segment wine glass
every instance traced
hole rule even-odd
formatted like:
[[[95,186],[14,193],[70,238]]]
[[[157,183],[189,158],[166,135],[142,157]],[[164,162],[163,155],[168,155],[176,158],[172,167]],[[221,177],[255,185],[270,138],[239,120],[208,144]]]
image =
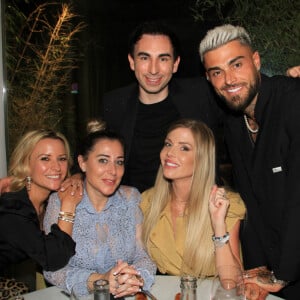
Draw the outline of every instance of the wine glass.
[[[232,265],[225,265],[217,267],[217,274],[213,280],[211,289],[211,293],[210,300],[246,300],[244,289],[244,284],[243,280],[242,271],[240,267]]]

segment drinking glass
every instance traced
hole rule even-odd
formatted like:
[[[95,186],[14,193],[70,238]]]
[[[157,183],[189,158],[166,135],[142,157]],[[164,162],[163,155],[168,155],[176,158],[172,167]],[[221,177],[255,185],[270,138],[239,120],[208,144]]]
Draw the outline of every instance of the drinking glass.
[[[95,281],[93,285],[94,289],[94,300],[110,300],[109,283],[107,280],[101,279],[96,281]]]
[[[88,289],[83,293],[78,287],[81,285],[76,285],[72,288],[71,293],[70,299],[73,300],[110,300],[109,286],[109,282],[107,280],[101,279],[94,282],[93,283],[93,289]]]
[[[217,274],[213,280],[211,289],[211,293],[210,300],[246,300],[244,289],[244,284],[243,280],[242,271],[238,266],[228,265],[224,265],[217,268]]]

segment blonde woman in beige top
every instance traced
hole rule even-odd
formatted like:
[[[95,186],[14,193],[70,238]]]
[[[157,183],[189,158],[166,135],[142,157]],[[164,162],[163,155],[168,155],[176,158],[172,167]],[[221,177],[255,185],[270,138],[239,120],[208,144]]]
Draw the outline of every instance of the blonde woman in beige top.
[[[204,123],[198,121],[185,119],[175,122],[168,131],[164,146],[160,153],[161,165],[153,188],[144,192],[141,207],[144,213],[143,238],[150,255],[157,265],[160,272],[173,275],[190,274],[198,277],[215,275],[216,266],[227,264],[241,266],[239,241],[238,234],[241,220],[245,213],[245,207],[239,195],[228,191],[215,185],[215,144],[212,132]]]

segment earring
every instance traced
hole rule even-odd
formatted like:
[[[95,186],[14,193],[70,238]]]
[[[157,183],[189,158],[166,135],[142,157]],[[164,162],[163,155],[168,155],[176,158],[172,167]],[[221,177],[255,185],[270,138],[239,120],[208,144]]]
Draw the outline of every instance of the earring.
[[[29,176],[27,176],[26,179],[26,188],[28,192],[32,189],[31,188],[32,178]]]

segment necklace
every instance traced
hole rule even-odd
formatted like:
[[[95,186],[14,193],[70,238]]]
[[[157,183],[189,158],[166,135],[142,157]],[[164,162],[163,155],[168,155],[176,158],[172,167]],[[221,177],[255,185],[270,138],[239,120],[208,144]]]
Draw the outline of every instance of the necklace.
[[[244,113],[244,118],[246,126],[249,131],[254,134],[258,132],[259,130],[258,126],[256,129],[252,129],[249,124],[248,121],[247,117]]]

